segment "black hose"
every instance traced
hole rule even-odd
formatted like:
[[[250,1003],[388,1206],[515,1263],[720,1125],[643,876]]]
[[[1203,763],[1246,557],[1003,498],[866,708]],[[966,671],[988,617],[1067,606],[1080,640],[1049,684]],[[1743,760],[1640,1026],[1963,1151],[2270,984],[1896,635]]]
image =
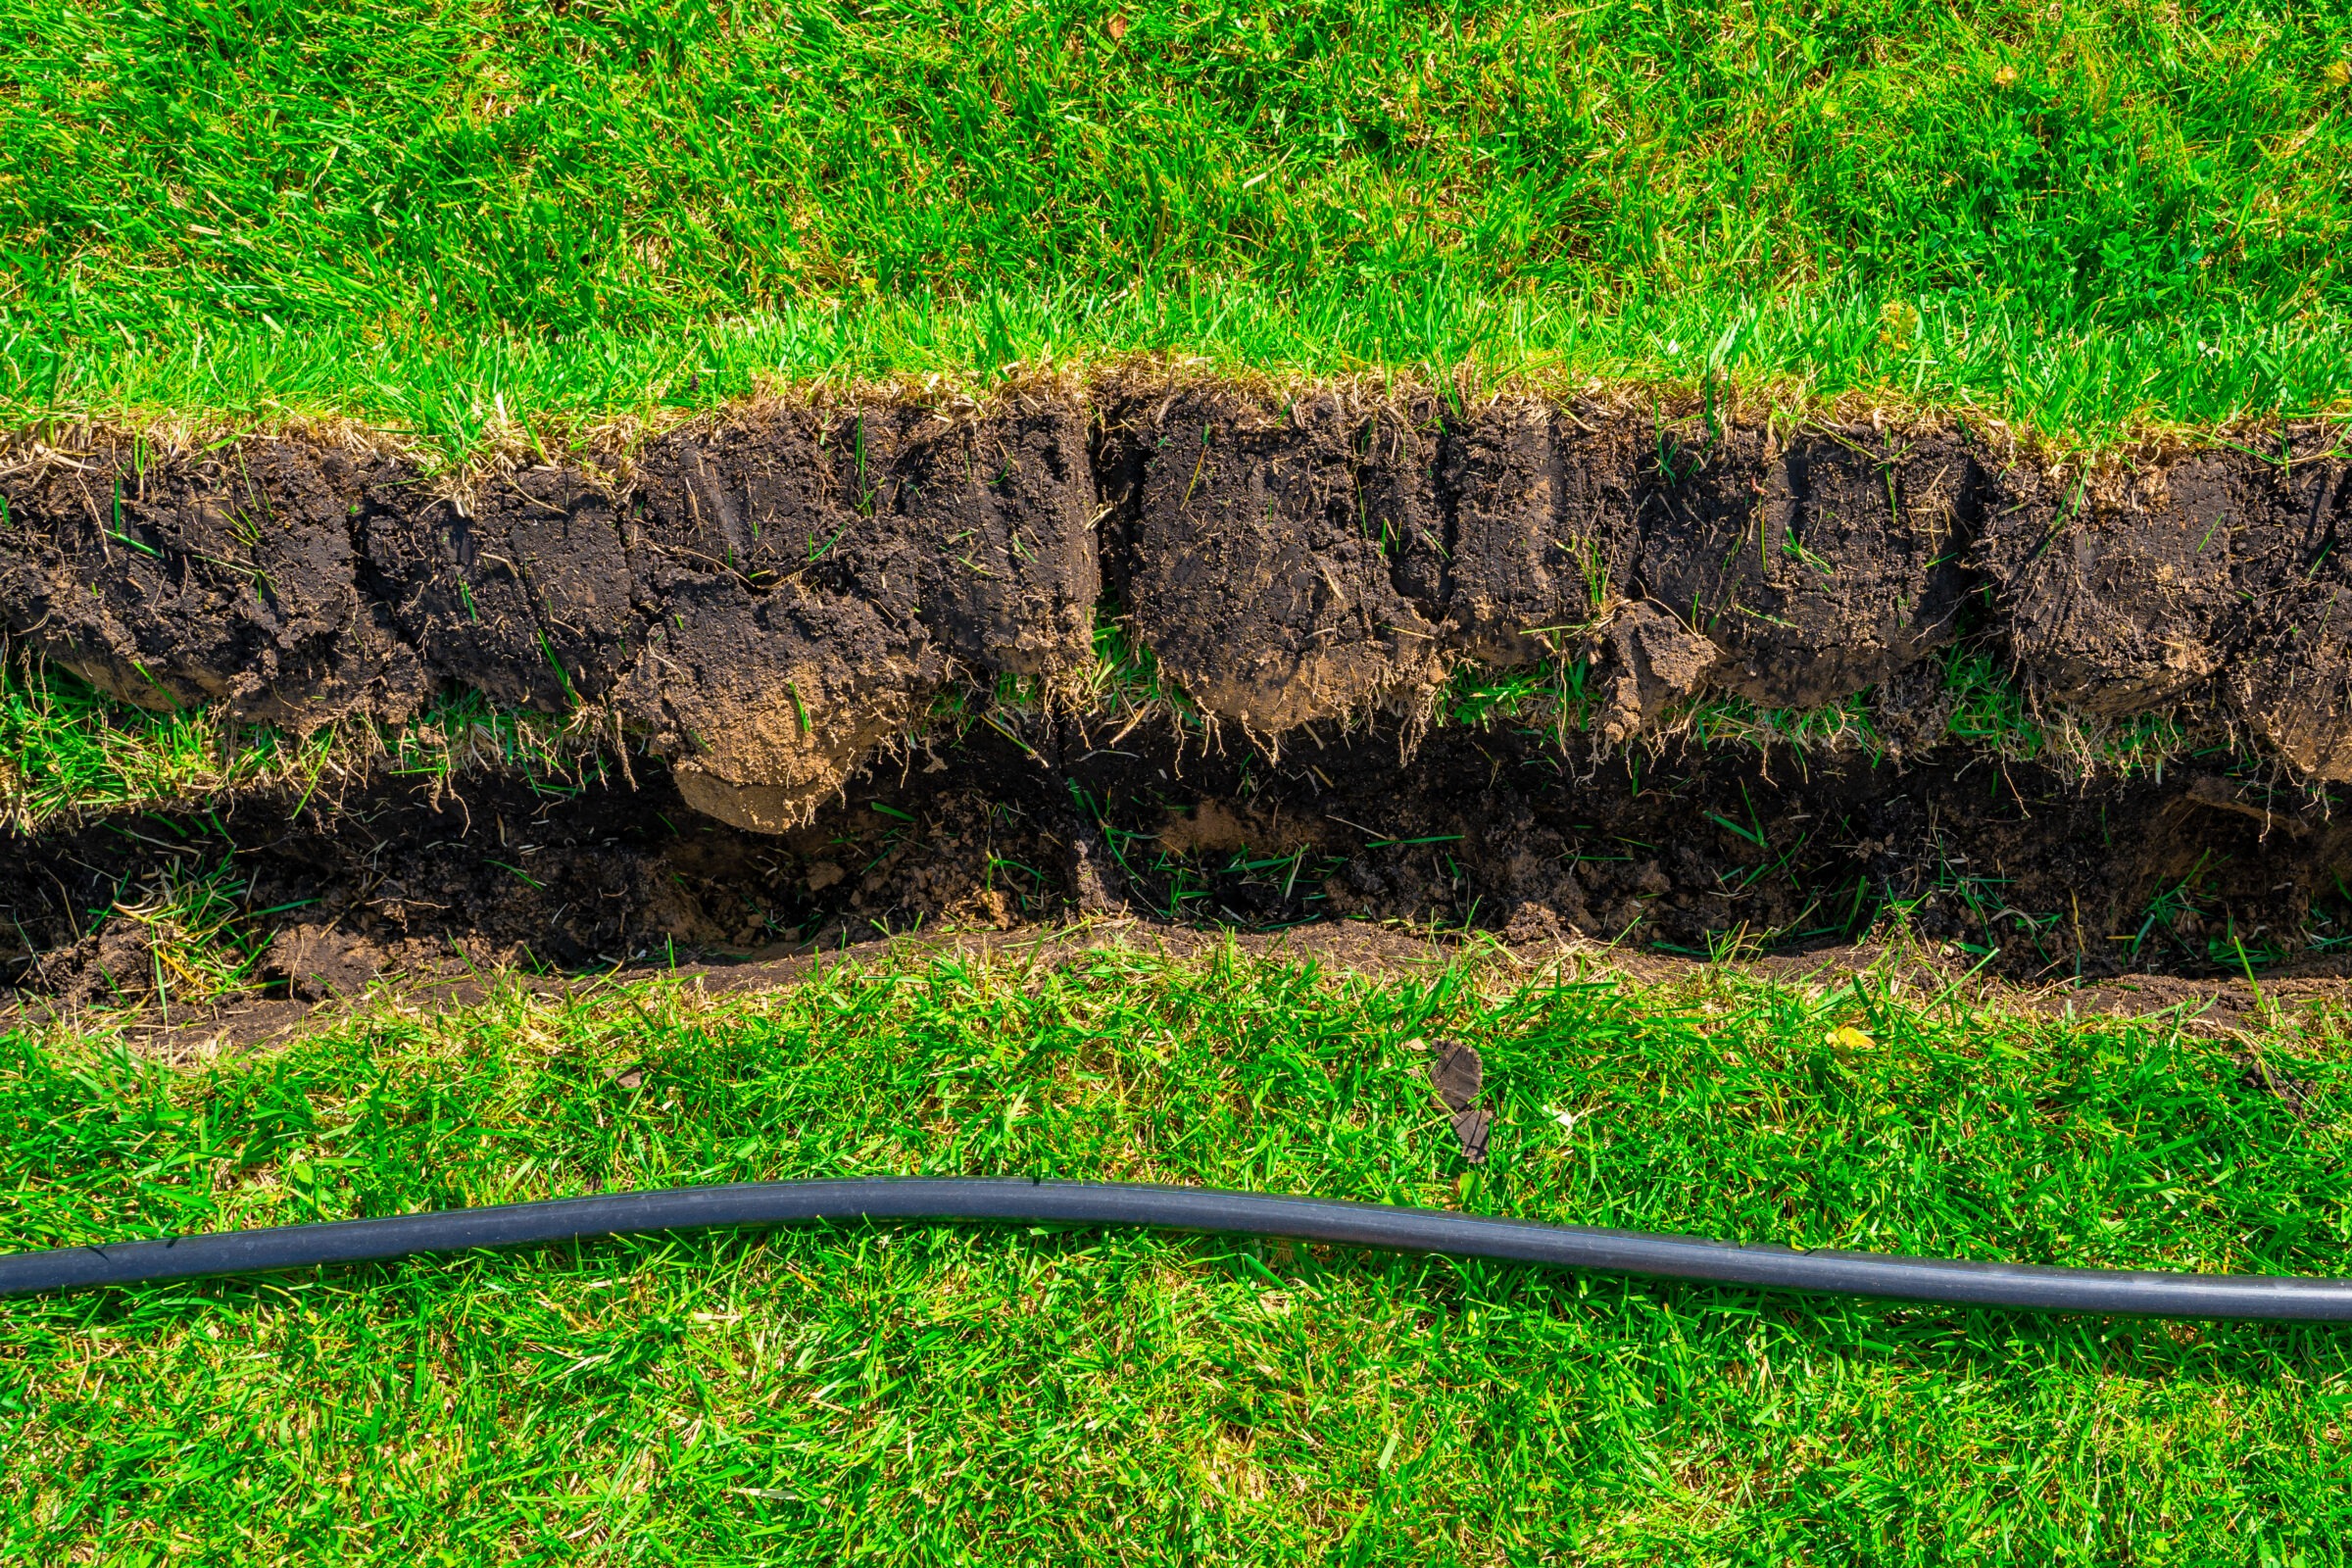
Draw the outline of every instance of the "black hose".
[[[1797,1291],[2034,1310],[2301,1321],[2352,1321],[2352,1280],[2075,1269],[1733,1245],[1708,1240],[1540,1223],[1348,1201],[1156,1186],[1004,1179],[878,1179],[807,1181],[686,1188],[0,1255],[0,1296],[388,1259],[413,1254],[556,1243],[618,1234],[832,1221],[960,1221],[1140,1226],[1197,1232],[1279,1237],[1379,1250],[1519,1261],[1560,1267]]]

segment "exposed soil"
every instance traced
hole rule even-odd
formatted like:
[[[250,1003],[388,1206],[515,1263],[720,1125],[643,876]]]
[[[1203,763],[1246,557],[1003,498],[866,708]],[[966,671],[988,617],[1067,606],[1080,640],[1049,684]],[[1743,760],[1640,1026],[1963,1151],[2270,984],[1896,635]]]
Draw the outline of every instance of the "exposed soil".
[[[2037,697],[2098,719],[2168,710],[2240,729],[2300,776],[2352,778],[2352,580],[2337,539],[2352,517],[2352,482],[2329,429],[2283,430],[2276,459],[2232,449],[2118,460],[2092,474],[2044,467],[1969,429],[1764,428],[1520,400],[1459,410],[1430,394],[1321,392],[1283,404],[1201,385],[1105,388],[1091,401],[1010,396],[997,406],[773,407],[682,427],[596,461],[481,475],[453,497],[391,458],[269,439],[170,456],[109,438],[64,453],[27,440],[0,481],[0,627],[133,704],[222,701],[239,716],[303,727],[355,711],[400,720],[435,691],[466,687],[543,712],[602,702],[675,760],[699,803],[743,826],[798,821],[953,675],[1067,675],[1085,662],[1102,590],[1203,710],[1265,737],[1424,690],[1462,661],[1504,666],[1589,649],[1641,711],[1695,688],[1799,708],[1897,686],[1925,657],[1960,637],[1999,655]],[[1650,629],[1630,643],[1609,630],[1646,604]],[[1647,672],[1621,667],[1651,646],[1664,650]]]
[[[649,760],[637,779],[557,795],[495,779],[435,800],[422,786],[383,784],[331,809],[286,798],[245,798],[224,811],[108,820],[0,845],[0,982],[71,1003],[137,1000],[157,987],[148,927],[131,915],[171,877],[227,866],[254,915],[241,924],[275,994],[307,1000],[356,992],[380,972],[428,977],[509,965],[571,972],[710,960],[907,931],[1012,929],[1085,913],[1264,931],[1344,915],[1427,932],[1485,930],[1521,945],[1580,938],[1661,955],[1804,954],[1897,931],[1986,976],[2026,982],[2143,973],[2213,976],[2292,959],[2325,964],[2351,930],[2352,815],[2303,794],[2187,770],[2100,783],[1947,749],[1895,765],[1673,744],[1654,757],[1578,761],[1541,734],[1436,732],[1403,763],[1393,729],[1201,754],[1164,732],[1120,741],[1036,710],[859,774],[847,794],[780,835],[742,829],[688,810],[675,777]]]
[[[134,993],[156,974],[126,909],[173,868],[232,867],[274,986],[297,998],[351,990],[375,973],[515,961],[576,970],[943,924],[994,929],[1089,909],[1262,929],[1337,915],[1687,952],[1841,945],[1893,922],[2011,977],[2213,972],[2322,952],[2351,933],[2347,825],[2328,790],[2352,778],[2352,582],[2337,540],[2352,520],[2352,470],[2323,428],[2278,431],[2275,450],[2128,455],[2087,474],[2044,466],[1970,428],[1772,428],[1586,406],[1329,390],[1285,403],[1216,384],[1113,384],[1085,395],[1009,395],[994,404],[777,405],[687,426],[592,460],[476,475],[462,492],[383,454],[271,439],[171,455],[108,436],[64,452],[24,437],[0,482],[0,629],[129,704],[208,703],[299,731],[351,714],[399,721],[455,689],[555,714],[593,705],[637,753],[634,781],[553,795],[492,779],[446,798],[391,780],[325,807],[261,792],[220,809],[85,823],[0,845],[0,982],[64,1000]],[[1958,641],[1995,658],[2034,702],[2098,722],[2156,712],[2251,743],[2260,763],[2113,777],[2009,762],[1941,741],[1939,652]],[[1875,691],[1886,759],[1702,748],[1647,734],[1677,700],[1712,692],[1805,709]],[[1425,725],[1426,700],[1463,662],[1502,668],[1587,655],[1593,733],[1585,739]],[[1081,691],[1100,614],[1116,614],[1212,723],[1208,750],[1162,725],[1088,727]],[[958,744],[903,749],[941,694],[1033,676],[1046,704],[1000,705]]]

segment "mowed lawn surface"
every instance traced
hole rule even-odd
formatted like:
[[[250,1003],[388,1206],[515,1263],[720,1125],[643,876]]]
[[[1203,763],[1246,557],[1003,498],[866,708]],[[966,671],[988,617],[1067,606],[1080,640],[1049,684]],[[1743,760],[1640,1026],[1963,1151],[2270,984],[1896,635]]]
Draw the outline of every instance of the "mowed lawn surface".
[[[0,1],[0,424],[93,416],[198,430],[341,415],[450,457],[719,403],[773,378],[1020,374],[1147,351],[1277,377],[1369,372],[1979,409],[2080,439],[2346,410],[2352,390],[2352,7],[1670,3],[748,5]],[[1835,1301],[1199,1238],[908,1226],[654,1239],[0,1304],[0,1561],[497,1561],[2334,1562],[2350,1556],[2344,1330],[2067,1319]],[[2352,1274],[2343,1018],[2315,1011],[2248,1035],[1985,1011],[1875,975],[1834,989],[1533,980],[1488,965],[1373,981],[1232,956],[1182,963],[1110,954],[1052,962],[897,959],[730,1000],[662,981],[422,1014],[384,1004],[253,1057],[166,1065],[122,1051],[107,1026],[0,1034],[0,1249],[688,1183],[857,1173],[1096,1176],[1298,1192],[1788,1244],[2138,1267]],[[235,780],[204,714],[121,733],[27,674],[0,693],[18,817]],[[1440,1037],[1486,1053],[1492,1163],[1465,1167],[1422,1069]],[[487,745],[506,762],[557,745],[475,715],[416,766]],[[233,766],[317,777],[325,743],[270,743]]]
[[[1379,367],[1746,384],[1984,407],[2068,433],[2340,409],[2352,395],[2352,9],[2345,5],[1838,2],[1799,10],[1739,0],[1597,0],[1597,4],[1001,0],[946,5],[610,3],[0,0],[0,414],[142,416],[352,415],[462,450],[485,436],[719,401],[769,375],[970,371],[1140,349],[1203,355],[1225,367],[1306,374]]]
[[[0,1309],[0,1556],[12,1561],[500,1561],[2331,1562],[2345,1555],[2352,1342],[2342,1330],[2077,1319],[1827,1300],[1210,1239],[900,1226],[642,1240],[13,1302]],[[1664,989],[1476,967],[1374,980],[1229,954],[1180,963],[1107,951],[1035,966],[1009,956],[839,968],[787,991],[713,1001],[668,981],[422,1015],[383,1005],[269,1054],[167,1067],[83,1037],[0,1036],[0,1236],[16,1248],[669,1184],[846,1173],[1016,1173],[1204,1183],[1779,1242],[2033,1261],[2254,1271],[2352,1272],[2342,1020],[2314,1012],[2255,1036],[2204,1039],[2174,1014],[2129,1023],[1991,1014],[1872,975],[1823,990],[1713,977]],[[1428,1040],[1479,1047],[1496,1121],[1489,1166],[1465,1168],[1425,1077]]]

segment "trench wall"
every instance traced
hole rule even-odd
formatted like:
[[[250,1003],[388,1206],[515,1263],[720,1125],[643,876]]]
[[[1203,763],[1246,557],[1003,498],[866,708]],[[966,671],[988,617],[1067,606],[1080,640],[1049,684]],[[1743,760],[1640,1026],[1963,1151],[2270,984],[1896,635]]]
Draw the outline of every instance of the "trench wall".
[[[393,456],[283,438],[159,456],[125,437],[60,452],[24,443],[0,482],[0,629],[130,704],[222,703],[236,717],[305,728],[358,714],[398,722],[453,688],[549,713],[598,704],[668,760],[683,802],[737,828],[778,833],[802,823],[950,681],[1013,673],[1068,682],[1090,665],[1096,618],[1107,604],[1205,713],[1259,740],[1411,703],[1464,662],[1510,667],[1568,651],[1591,656],[1601,739],[1630,739],[1678,698],[1715,690],[1798,709],[1876,689],[1890,744],[1936,730],[1940,649],[1963,637],[1996,652],[2036,699],[2098,720],[2165,710],[2234,730],[2292,779],[2352,779],[2352,580],[2338,541],[2352,519],[2352,486],[2324,430],[2283,432],[2275,459],[2224,448],[2082,473],[2054,472],[1967,429],[1725,426],[1525,398],[1459,410],[1432,396],[1320,392],[1279,402],[1214,383],[1004,398],[995,405],[768,406],[680,427],[625,451],[439,483]]]

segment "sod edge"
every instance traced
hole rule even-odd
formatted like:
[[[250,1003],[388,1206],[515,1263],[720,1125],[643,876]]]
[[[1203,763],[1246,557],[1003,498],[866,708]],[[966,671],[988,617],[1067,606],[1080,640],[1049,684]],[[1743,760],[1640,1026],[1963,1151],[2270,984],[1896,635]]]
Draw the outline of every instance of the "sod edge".
[[[2324,426],[2278,432],[2275,456],[2227,446],[2092,468],[2053,467],[1971,425],[1772,427],[1617,405],[1510,399],[1464,407],[1430,391],[1347,385],[1297,392],[1201,380],[1117,383],[972,402],[770,403],[689,423],[602,458],[488,471],[456,489],[396,457],[352,444],[259,438],[207,452],[167,452],[119,433],[26,451],[0,484],[0,621],[24,647],[124,703],[218,706],[227,718],[307,732],[343,718],[405,724],[446,692],[476,691],[498,708],[561,715],[600,706],[672,763],[697,808],[754,829],[790,826],[959,683],[1018,680],[1076,696],[1099,679],[1100,608],[1204,721],[1267,742],[1381,710],[1425,716],[1461,673],[1586,662],[1589,727],[1617,744],[1713,696],[1773,712],[1829,711],[1869,690],[1893,740],[1936,732],[1953,648],[1984,649],[2043,713],[2092,730],[2162,713],[2189,729],[2235,734],[2288,777],[2324,782],[2352,774],[2342,565],[2324,540],[2352,504],[2335,437]]]

